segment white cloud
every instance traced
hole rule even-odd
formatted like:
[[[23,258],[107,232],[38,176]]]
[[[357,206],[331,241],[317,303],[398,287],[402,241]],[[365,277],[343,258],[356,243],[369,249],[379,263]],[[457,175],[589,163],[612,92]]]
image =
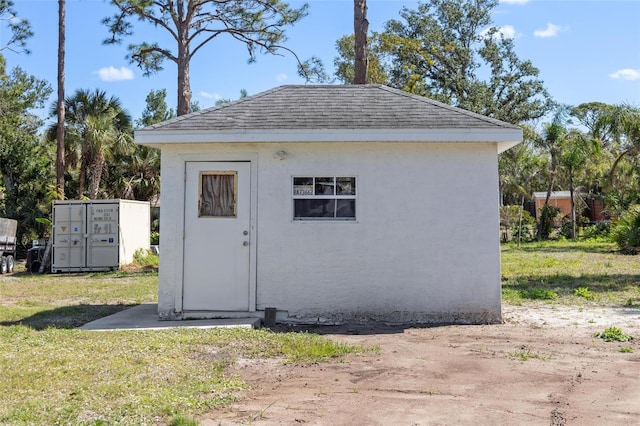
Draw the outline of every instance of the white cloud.
[[[123,67],[118,69],[112,66],[104,67],[100,69],[96,72],[101,80],[107,82],[115,81],[132,80],[134,79],[134,75],[133,71],[127,68]]]
[[[288,75],[283,73],[276,75],[276,81],[279,82],[283,82],[287,80],[288,79]]]
[[[558,35],[559,33],[563,28],[559,26],[549,22],[547,25],[548,26],[544,29],[536,30],[534,32],[534,36],[536,37],[545,38],[554,37]]]
[[[505,38],[511,38],[511,39],[516,37],[516,31],[514,27],[510,25],[504,25],[506,26],[499,27],[499,29],[498,33],[502,35]]]
[[[497,27],[497,32],[493,34],[493,38],[498,39],[502,36],[506,39],[512,39],[516,38],[517,34],[515,27],[510,25],[506,25],[501,27]],[[490,28],[483,30],[480,34],[483,38],[489,35]]]
[[[199,96],[200,96],[207,99],[210,99],[219,100],[223,98],[218,94],[216,93],[211,93],[203,91],[201,91],[199,92]]]
[[[624,68],[626,69],[621,69],[609,75],[610,78],[617,79],[629,80],[631,81],[635,80],[640,79],[640,69]]]
[[[500,0],[500,3],[509,4],[517,4],[519,5],[528,3],[531,0]]]

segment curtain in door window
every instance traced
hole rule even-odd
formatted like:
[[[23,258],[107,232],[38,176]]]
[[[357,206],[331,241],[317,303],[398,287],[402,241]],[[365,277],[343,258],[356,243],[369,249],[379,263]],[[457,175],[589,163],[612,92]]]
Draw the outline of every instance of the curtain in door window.
[[[222,173],[209,173],[201,175],[201,190],[199,212],[199,217],[236,217],[236,172],[224,172]]]

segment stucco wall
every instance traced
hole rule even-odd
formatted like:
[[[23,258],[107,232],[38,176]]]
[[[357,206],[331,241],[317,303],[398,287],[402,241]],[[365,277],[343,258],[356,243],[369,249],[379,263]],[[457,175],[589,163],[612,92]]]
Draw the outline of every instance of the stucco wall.
[[[221,160],[253,158],[257,180],[251,184],[257,192],[255,308],[260,311],[267,307],[277,307],[280,318],[335,321],[361,319],[400,321],[480,323],[501,321],[498,225],[497,155],[495,144],[343,143],[300,143],[296,144],[221,144],[167,145],[162,152],[161,249],[159,313],[168,318],[180,311],[182,230],[180,211],[183,207],[184,159]],[[292,176],[355,176],[357,180],[357,220],[353,222],[314,221],[304,222],[292,220]],[[281,149],[288,154],[284,160],[275,159],[273,154]]]

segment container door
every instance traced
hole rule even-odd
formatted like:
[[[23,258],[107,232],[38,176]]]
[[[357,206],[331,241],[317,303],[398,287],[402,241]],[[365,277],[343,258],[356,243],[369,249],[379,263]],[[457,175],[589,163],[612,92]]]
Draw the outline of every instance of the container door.
[[[217,311],[249,311],[250,261],[249,235],[250,229],[250,162],[186,162],[185,198],[183,300],[183,310],[188,311],[200,310]]]
[[[84,237],[85,229],[85,204],[74,203],[72,204],[55,204],[53,208],[54,236],[52,255],[52,270],[68,270],[74,268],[83,268],[85,265],[85,241]]]
[[[87,268],[115,268],[119,266],[119,205],[116,203],[87,204]]]

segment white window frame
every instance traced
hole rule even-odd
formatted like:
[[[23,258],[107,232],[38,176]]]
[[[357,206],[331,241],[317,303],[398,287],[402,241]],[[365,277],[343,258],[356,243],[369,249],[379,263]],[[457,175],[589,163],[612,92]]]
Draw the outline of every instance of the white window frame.
[[[292,206],[292,215],[294,221],[338,221],[355,222],[357,217],[357,210],[358,178],[354,175],[297,175],[292,177],[291,182]],[[296,217],[295,206],[297,200],[306,200],[336,200],[333,217]],[[355,212],[353,217],[337,217],[337,201],[342,199],[354,200],[354,208]],[[335,194],[337,186],[337,180],[341,178],[346,178],[354,180],[355,187],[354,194],[344,195]],[[334,194],[315,194],[316,179],[326,179],[331,177],[333,180]],[[312,188],[313,194],[308,194],[296,193],[295,179],[300,178],[313,179],[312,184]]]

